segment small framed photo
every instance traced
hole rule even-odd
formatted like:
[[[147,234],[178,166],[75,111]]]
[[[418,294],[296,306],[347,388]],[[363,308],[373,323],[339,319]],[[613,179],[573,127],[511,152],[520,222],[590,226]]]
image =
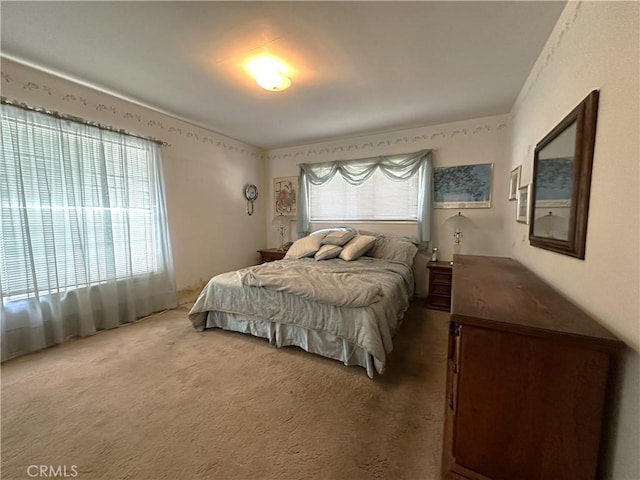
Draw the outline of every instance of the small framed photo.
[[[286,177],[274,178],[274,211],[275,215],[281,215],[292,216],[297,214],[298,177],[296,176],[292,177]]]
[[[518,188],[517,193],[516,221],[522,223],[528,224],[530,217],[530,205],[531,191],[532,185],[531,184]]]
[[[521,176],[521,172],[522,166],[520,165],[512,170],[510,175],[509,194],[509,200],[517,200],[518,189],[520,188]]]

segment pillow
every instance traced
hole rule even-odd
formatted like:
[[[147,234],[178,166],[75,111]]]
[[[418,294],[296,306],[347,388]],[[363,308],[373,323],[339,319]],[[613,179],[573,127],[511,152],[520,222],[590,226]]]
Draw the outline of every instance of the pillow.
[[[376,236],[361,235],[357,235],[345,245],[340,253],[339,257],[346,261],[350,261],[355,260],[366,253],[373,246],[376,241]]]
[[[314,258],[317,260],[325,260],[333,258],[338,257],[343,247],[335,245],[328,244],[322,246],[316,253]]]
[[[401,262],[411,267],[413,266],[415,256],[419,248],[414,244],[412,240],[406,237],[394,237],[380,236],[374,248],[368,253],[371,257],[384,259]]]
[[[320,249],[321,243],[325,235],[313,235],[305,237],[299,239],[294,242],[287,252],[284,258],[287,259],[297,259],[312,256]]]
[[[309,235],[323,234],[326,235],[329,233],[336,231],[343,231],[352,230],[356,230],[350,227],[327,227],[329,228],[325,228],[311,232]]]
[[[322,245],[332,245],[343,246],[353,238],[356,236],[356,232],[353,230],[345,230],[343,231],[334,231],[326,235],[322,241]]]

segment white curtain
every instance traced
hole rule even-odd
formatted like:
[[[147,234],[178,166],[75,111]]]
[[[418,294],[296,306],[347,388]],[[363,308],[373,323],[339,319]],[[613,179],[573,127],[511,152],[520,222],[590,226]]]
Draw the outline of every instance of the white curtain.
[[[99,330],[112,328],[150,313],[175,306],[177,299],[167,222],[160,146],[154,142],[8,105],[1,105],[0,152],[0,322],[2,338],[2,360],[60,343],[70,337],[90,335]]]
[[[340,174],[347,182],[353,185],[362,185],[378,169],[390,180],[405,180],[419,174],[421,183],[418,195],[418,205],[417,236],[419,241],[424,244],[430,240],[431,208],[431,181],[432,177],[431,150],[423,150],[413,153],[381,156],[370,158],[300,165],[299,186],[299,200],[297,214],[298,236],[308,235],[310,226],[308,189],[309,184],[318,185],[324,185],[333,179],[336,174]]]

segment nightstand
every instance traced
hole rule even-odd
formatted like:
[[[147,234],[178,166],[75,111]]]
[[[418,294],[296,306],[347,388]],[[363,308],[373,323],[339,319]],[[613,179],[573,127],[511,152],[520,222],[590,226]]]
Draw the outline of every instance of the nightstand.
[[[427,267],[429,271],[429,287],[426,306],[428,308],[446,311],[450,311],[451,303],[452,274],[453,266],[448,262],[428,262]]]
[[[261,256],[261,263],[272,262],[270,261],[281,260],[285,256],[286,252],[278,248],[271,248],[267,249],[258,250]]]

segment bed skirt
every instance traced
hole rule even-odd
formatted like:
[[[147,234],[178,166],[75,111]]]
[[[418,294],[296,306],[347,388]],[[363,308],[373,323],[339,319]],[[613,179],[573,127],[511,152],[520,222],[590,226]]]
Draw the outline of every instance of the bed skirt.
[[[340,361],[348,366],[359,365],[366,369],[367,375],[372,379],[376,370],[381,375],[384,371],[384,365],[376,359],[363,348],[352,343],[329,332],[314,330],[291,324],[278,323],[262,318],[245,316],[240,314],[215,311],[209,311],[207,315],[206,328],[216,328],[250,334],[257,337],[266,338],[270,344],[277,347],[292,346],[297,346],[308,352],[331,358]]]

